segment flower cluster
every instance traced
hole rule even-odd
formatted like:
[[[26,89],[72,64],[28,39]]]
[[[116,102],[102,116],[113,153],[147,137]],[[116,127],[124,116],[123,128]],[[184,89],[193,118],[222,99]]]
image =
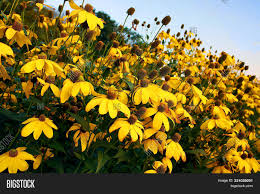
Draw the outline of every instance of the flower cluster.
[[[114,31],[110,36],[110,41],[104,42],[99,38],[106,24],[104,20],[96,16],[93,7],[89,4],[79,6],[72,0],[64,0],[64,4],[60,6],[58,14],[42,1],[21,1],[14,0],[10,2],[12,9],[2,11],[0,18],[0,113],[1,134],[11,133],[16,137],[6,148],[6,153],[0,155],[0,173],[8,169],[10,174],[19,171],[48,172],[85,172],[89,173],[98,172],[110,173],[114,172],[161,173],[189,172],[236,173],[256,173],[260,171],[258,159],[260,150],[259,130],[260,96],[260,82],[256,77],[245,73],[249,67],[243,62],[223,51],[219,54],[209,49],[202,48],[202,41],[193,33],[184,29],[184,24],[176,35],[162,29],[171,22],[171,17],[167,16],[160,21],[155,17],[155,25],[162,25],[154,37],[135,44],[126,40],[129,35],[124,30],[125,24]],[[36,12],[34,21],[26,21],[25,16],[30,6]],[[126,19],[130,18],[135,13],[135,8],[128,8]],[[67,10],[63,17],[62,10],[67,2],[73,11]],[[132,28],[137,30],[140,20],[134,19]],[[142,23],[142,27],[149,31],[151,24]],[[33,160],[33,168],[29,170],[29,165],[25,160]],[[26,147],[29,153],[25,152]]]

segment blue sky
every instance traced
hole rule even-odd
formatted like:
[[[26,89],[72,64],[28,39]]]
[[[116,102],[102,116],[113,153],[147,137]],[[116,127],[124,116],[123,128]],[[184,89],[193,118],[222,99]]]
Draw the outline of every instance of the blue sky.
[[[155,17],[162,19],[165,15],[169,15],[173,18],[171,24],[167,27],[171,28],[171,32],[178,32],[181,24],[185,25],[186,29],[193,27],[197,27],[198,36],[202,40],[205,47],[213,46],[213,50],[225,51],[246,63],[249,67],[249,74],[255,74],[260,78],[260,4],[260,0],[176,0],[86,0],[85,3],[91,3],[97,11],[104,11],[107,13],[120,24],[122,24],[126,16],[125,12],[129,7],[133,7],[137,10],[127,24],[130,28],[131,24],[131,21],[136,18],[141,21],[145,21],[152,24]],[[56,8],[63,3],[63,0],[46,0],[46,3]],[[75,0],[76,3],[81,4],[83,0]],[[140,27],[137,31],[143,32]],[[66,8],[69,8],[68,2]]]

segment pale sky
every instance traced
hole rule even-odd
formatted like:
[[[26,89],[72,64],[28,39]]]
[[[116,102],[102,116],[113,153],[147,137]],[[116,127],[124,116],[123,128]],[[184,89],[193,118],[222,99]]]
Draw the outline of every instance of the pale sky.
[[[98,11],[103,11],[107,13],[120,24],[122,24],[126,16],[125,12],[130,7],[134,7],[136,10],[135,14],[128,21],[127,26],[131,28],[131,21],[136,18],[140,20],[140,22],[145,21],[152,24],[155,17],[157,17],[161,20],[165,16],[169,14],[172,18],[171,24],[164,30],[171,27],[171,33],[179,31],[181,24],[184,24],[186,29],[190,30],[190,27],[196,27],[197,29],[198,36],[203,42],[203,47],[213,46],[213,50],[225,51],[249,65],[249,69],[248,73],[260,76],[260,1],[259,0],[85,0],[85,3],[90,3]],[[63,0],[45,0],[46,3],[56,8],[63,3]],[[144,33],[140,25],[136,32]],[[76,4],[81,4],[83,0],[75,0]],[[66,8],[67,10],[69,7],[68,2]]]

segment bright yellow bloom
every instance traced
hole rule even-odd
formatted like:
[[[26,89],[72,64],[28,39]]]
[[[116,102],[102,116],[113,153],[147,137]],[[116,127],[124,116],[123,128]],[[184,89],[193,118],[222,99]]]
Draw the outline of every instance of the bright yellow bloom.
[[[40,136],[42,133],[43,132],[47,138],[52,138],[53,136],[53,132],[52,128],[53,128],[57,130],[58,129],[56,125],[50,119],[45,117],[44,115],[40,115],[39,118],[32,118],[28,119],[21,124],[25,124],[27,125],[23,127],[21,131],[21,135],[22,137],[26,137],[33,133],[33,136],[35,140],[38,140]]]
[[[39,81],[42,85],[43,83],[43,86],[41,92],[41,96],[45,95],[44,94],[48,89],[50,87],[53,93],[56,97],[60,97],[60,89],[52,83],[55,81],[55,78],[50,76],[46,79],[46,82],[43,80],[39,78],[36,79]]]
[[[39,55],[37,60],[34,60],[25,64],[21,69],[21,73],[30,73],[34,71],[42,72],[44,70],[45,75],[48,76],[54,76],[58,75],[58,76],[62,74],[63,70],[58,64],[50,60],[48,60],[47,61],[46,56],[41,55],[41,56]]]
[[[181,146],[178,142],[179,142],[181,137],[180,134],[176,133],[173,137],[173,141],[172,139],[168,139],[167,141],[166,150],[166,157],[170,159],[173,157],[176,161],[177,162],[178,162],[180,158],[181,158],[184,163],[186,160],[186,155]]]
[[[68,133],[71,131],[77,131],[74,133],[73,140],[75,144],[75,147],[79,147],[78,146],[79,139],[81,142],[81,149],[83,153],[88,147],[89,149],[90,145],[94,139],[95,137],[95,133],[94,135],[93,131],[96,127],[96,125],[91,123],[89,125],[90,128],[89,131],[83,128],[80,124],[76,123],[74,123],[72,127],[67,131],[66,136],[68,139]]]
[[[110,90],[109,89],[107,95],[100,95],[92,99],[86,106],[86,112],[88,112],[96,106],[99,105],[99,114],[103,115],[108,113],[109,111],[109,114],[112,119],[117,117],[117,115],[119,111],[125,114],[126,118],[130,116],[130,111],[128,107],[123,103],[117,99],[117,95],[114,91]]]
[[[103,21],[99,18],[97,17],[93,14],[89,12],[75,4],[73,0],[69,0],[69,3],[72,9],[75,9],[71,12],[70,17],[75,18],[73,17],[78,17],[78,23],[81,24],[87,21],[88,26],[90,30],[93,30],[98,27],[102,29],[103,29],[104,25],[103,26]]]
[[[135,115],[131,115],[129,119],[125,118],[120,118],[118,119],[113,123],[109,129],[109,131],[110,133],[118,129],[119,129],[118,135],[118,139],[122,142],[130,132],[131,139],[133,143],[134,142],[138,140],[138,135],[139,137],[140,142],[141,142],[143,138],[143,128],[142,124],[137,118]]]
[[[28,162],[27,164],[26,160],[30,160],[35,161],[35,158],[30,154],[26,152],[25,153],[26,147],[18,147],[20,148],[13,149],[1,155],[0,156],[0,173],[7,169],[8,167],[8,172],[11,173],[17,173],[18,169],[19,170],[23,172],[26,171],[29,167]]]
[[[151,84],[148,83],[148,80],[141,80],[140,87],[138,87],[135,91],[133,95],[133,100],[135,105],[139,105],[142,101],[142,104],[145,104],[149,102],[155,102],[155,103],[159,101],[159,96],[161,89],[157,85]]]
[[[15,57],[14,56],[14,54],[12,48],[7,45],[1,42],[0,43],[0,60],[1,62],[1,58],[2,56],[6,58],[9,56]]]
[[[42,161],[42,159],[47,160],[49,158],[53,158],[54,156],[54,154],[52,153],[50,148],[45,148],[43,147],[40,149],[41,153],[42,154],[37,155],[33,164],[33,168],[34,170],[38,169],[38,168],[40,165]]]
[[[143,173],[148,174],[154,174],[158,173],[159,174],[164,174],[167,170],[167,166],[169,169],[169,173],[173,172],[172,171],[172,165],[171,160],[165,157],[162,159],[162,163],[161,161],[155,161],[153,165],[153,169],[155,170],[148,170]]]

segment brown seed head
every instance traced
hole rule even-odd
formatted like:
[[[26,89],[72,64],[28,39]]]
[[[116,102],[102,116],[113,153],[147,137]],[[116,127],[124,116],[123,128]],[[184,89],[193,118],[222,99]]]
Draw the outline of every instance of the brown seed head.
[[[85,6],[85,10],[88,12],[93,12],[93,6],[90,4],[86,4]]]
[[[139,118],[143,115],[144,115],[147,109],[146,107],[142,107],[139,109],[138,110],[136,113],[137,117],[139,117]]]
[[[107,98],[111,100],[117,99],[116,98],[117,96],[115,92],[111,90],[108,90],[107,94]]]
[[[147,87],[149,83],[149,80],[145,79],[143,79],[143,81],[142,79],[140,83],[141,87]]]
[[[168,91],[170,88],[170,86],[166,83],[164,83],[162,87],[163,90]]]
[[[127,12],[128,15],[133,15],[135,12],[135,8],[132,7],[128,9]]]
[[[98,52],[99,51],[103,48],[104,44],[102,41],[98,41],[95,46],[95,48]]]
[[[177,143],[180,141],[181,137],[182,136],[178,133],[175,133],[172,138],[173,141]]]
[[[151,48],[155,48],[162,42],[159,40],[155,40],[155,41],[151,43]]]
[[[158,109],[159,112],[164,112],[166,109],[167,108],[165,104],[160,104],[157,109]]]
[[[137,75],[137,78],[140,80],[145,79],[143,78],[147,75],[147,71],[145,69],[141,69],[141,71],[140,69]]]
[[[46,118],[44,114],[42,114],[39,116],[39,120],[43,122],[44,122]]]
[[[119,46],[119,42],[117,41],[113,41],[113,46],[114,48],[118,48]]]
[[[15,149],[11,149],[9,152],[9,156],[12,157],[16,157],[18,155],[18,151]]]
[[[171,68],[169,66],[166,66],[162,67],[159,71],[160,76],[165,76],[171,72]]]
[[[163,18],[162,23],[162,24],[166,26],[167,25],[170,23],[171,19],[171,17],[169,16],[167,16]]]
[[[149,75],[149,78],[153,80],[156,76],[157,78],[158,72],[157,70],[153,70]]]
[[[246,153],[243,153],[241,156],[242,159],[244,160],[248,157]]]
[[[191,75],[191,71],[188,69],[184,71],[185,77],[187,77]]]
[[[133,124],[138,120],[136,116],[132,114],[129,118],[128,121],[131,125]]]
[[[93,40],[92,39],[94,36],[95,35],[95,31],[93,30],[91,30],[87,32],[86,37],[85,37],[87,41]]]
[[[112,32],[110,35],[110,39],[113,40],[116,38],[117,34],[116,32]]]
[[[13,25],[12,26],[13,29],[17,31],[21,31],[23,28],[23,27],[22,23],[15,21]]]

